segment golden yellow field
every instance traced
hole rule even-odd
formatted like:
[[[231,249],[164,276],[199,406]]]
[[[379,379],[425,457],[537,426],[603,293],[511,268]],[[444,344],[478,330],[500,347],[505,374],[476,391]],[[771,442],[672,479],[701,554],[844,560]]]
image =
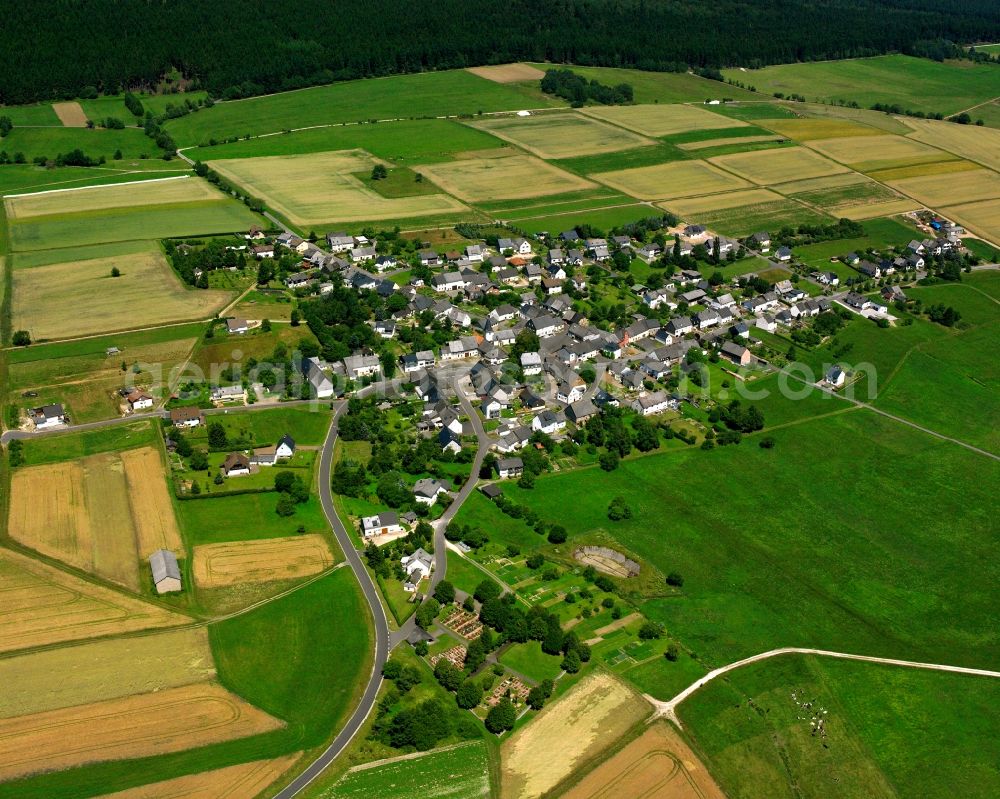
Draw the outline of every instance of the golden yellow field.
[[[884,135],[877,137],[853,138],[835,138],[812,141],[807,146],[837,161],[848,164],[855,169],[866,172],[925,163],[952,160],[953,156],[940,150],[901,136]]]
[[[233,297],[232,292],[188,289],[180,281],[158,249],[145,253],[54,264],[14,270],[13,316],[15,328],[29,330],[34,340],[64,338],[165,324],[179,321],[209,318]],[[115,266],[121,271],[119,278],[111,277],[111,271]]]
[[[151,784],[101,796],[95,799],[246,799],[256,796],[291,767],[303,753],[299,752],[279,758],[236,765]]]
[[[889,185],[901,192],[918,200],[933,208],[974,202],[989,199],[1000,198],[1000,174],[984,169],[973,171],[968,171],[955,175],[946,174],[909,178],[893,181]]]
[[[6,719],[0,722],[0,782],[43,771],[69,769],[86,763],[143,757],[180,751],[222,741],[245,737],[280,728],[284,724],[216,684],[202,683]]]
[[[467,71],[478,76],[497,83],[508,83],[539,80],[544,77],[545,73],[538,69],[527,64],[519,63],[506,64],[468,68]]]
[[[178,552],[184,548],[168,492],[164,468],[159,451],[149,446],[120,453],[129,489],[129,496],[137,550],[140,559],[147,559],[155,551],[162,548]]]
[[[597,673],[586,678],[543,710],[533,722],[517,732],[501,747],[502,799],[518,799],[541,796],[590,762],[602,751],[612,747],[618,739],[650,712],[649,706],[629,688],[609,673]]]
[[[1000,199],[994,199],[985,201],[942,208],[942,213],[966,227],[967,229],[1000,247]]]
[[[1000,171],[1000,129],[967,125],[958,125],[945,121],[908,119],[906,123],[915,129],[912,138]]]
[[[854,205],[838,206],[830,211],[837,217],[855,220],[861,220],[879,218],[906,213],[920,209],[921,203],[904,198],[896,200],[891,200],[860,205]]]
[[[90,187],[24,195],[17,197],[8,197],[5,202],[8,214],[13,219],[25,219],[37,216],[113,209],[210,200],[225,201],[225,196],[210,184],[200,179],[185,177],[117,185]]]
[[[804,147],[780,148],[719,156],[709,159],[711,163],[735,173],[759,185],[770,186],[778,183],[846,172],[846,168],[815,153]],[[865,138],[859,141],[869,141]]]
[[[674,162],[597,174],[590,176],[611,187],[642,200],[670,199],[723,192],[750,187],[750,183],[727,173],[706,162],[693,160]]]
[[[649,136],[659,137],[694,130],[707,130],[740,127],[747,126],[745,122],[716,114],[699,106],[678,104],[652,104],[648,105],[616,106],[595,106],[582,109],[584,113],[613,123]]]
[[[628,149],[655,144],[653,140],[574,112],[536,114],[529,117],[508,116],[487,118],[470,124],[475,127],[516,145],[544,159],[559,159]]]
[[[324,538],[316,533],[284,538],[264,539],[203,545],[194,548],[193,574],[196,584],[205,588],[216,588],[242,583],[291,579],[319,573],[333,564],[333,558]]]
[[[0,549],[0,653],[63,642],[160,627],[176,626],[190,622],[188,617],[165,610],[155,605],[125,596],[116,591],[87,582],[12,551]]]
[[[869,171],[867,174],[874,179],[885,182],[913,177],[942,174],[953,174],[958,172],[978,170],[981,165],[965,160],[951,160]]]
[[[416,217],[460,212],[468,210],[462,203],[444,194],[432,194],[394,198],[384,197],[366,186],[355,174],[367,175],[379,161],[362,149],[331,152],[212,161],[208,164],[220,174],[266,200],[271,207],[288,217],[293,223],[308,227],[333,221],[346,222]]]
[[[729,208],[754,205],[783,200],[782,196],[766,189],[749,189],[740,191],[709,195],[704,197],[696,197],[674,200],[670,203],[672,209],[684,219],[695,219],[699,214]]]
[[[148,447],[137,451],[99,454],[78,460],[19,469],[13,475],[8,531],[13,539],[44,554],[103,577],[133,590],[139,590],[139,563],[160,547],[181,551],[182,544],[166,488],[163,465],[156,449]]]
[[[681,150],[693,151],[733,144],[741,144],[776,141],[781,140],[782,137],[774,135],[754,135],[756,136],[729,137],[692,142],[680,143],[676,145]]]
[[[66,127],[86,127],[88,119],[79,102],[73,101],[65,102],[53,103],[52,108],[62,124]]]
[[[147,636],[101,640],[0,659],[0,685],[20,686],[22,690],[0,691],[0,718],[21,716],[202,682],[213,679],[215,671],[206,628],[201,627],[166,631]]]
[[[841,137],[864,137],[885,135],[885,131],[844,120],[832,119],[800,118],[796,119],[776,119],[763,121],[761,126],[771,129],[791,139],[798,141],[806,141],[816,139],[829,139]]]
[[[595,187],[592,182],[560,169],[532,156],[524,155],[513,155],[496,158],[470,158],[447,163],[420,166],[414,169],[429,177],[444,190],[466,201],[483,201],[499,199],[523,199],[575,191]]]
[[[649,727],[642,735],[597,767],[562,795],[561,799],[726,799],[724,794],[695,754],[674,729],[662,722]]]

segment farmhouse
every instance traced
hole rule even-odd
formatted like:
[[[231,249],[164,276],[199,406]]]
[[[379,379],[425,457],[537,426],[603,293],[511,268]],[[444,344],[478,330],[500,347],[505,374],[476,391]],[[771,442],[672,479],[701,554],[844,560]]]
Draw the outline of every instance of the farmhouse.
[[[370,538],[375,536],[393,534],[400,534],[404,532],[403,528],[399,522],[398,513],[386,511],[376,515],[363,517],[361,521],[361,530],[364,538]]]
[[[67,423],[64,410],[62,404],[50,404],[31,410],[31,419],[34,424],[36,429],[45,429]]]
[[[720,352],[721,356],[740,366],[748,366],[752,360],[752,355],[746,347],[727,340],[721,347]]]
[[[125,397],[131,411],[140,410],[153,407],[154,402],[154,398],[149,394],[143,391],[138,390],[134,390]]]
[[[247,332],[248,328],[248,323],[246,319],[236,318],[230,318],[226,320],[227,330],[228,334],[242,334]]]
[[[414,594],[420,581],[428,577],[433,569],[433,557],[422,548],[418,549],[410,555],[401,558],[401,564],[407,577],[404,583],[404,590]]]
[[[846,380],[846,375],[843,369],[838,366],[834,366],[829,369],[824,378],[824,382],[828,385],[834,388],[839,388],[843,386]]]
[[[511,457],[497,460],[495,465],[500,478],[505,479],[519,477],[523,472],[524,466],[521,457]]]
[[[201,409],[194,407],[183,407],[170,410],[170,420],[173,425],[178,428],[189,428],[196,427],[204,423],[204,415]]]
[[[159,549],[152,554],[149,558],[153,584],[158,594],[177,592],[182,590],[181,574],[176,555],[169,550]]]
[[[250,474],[250,460],[244,453],[229,453],[220,468],[221,473],[226,477],[242,476]]]

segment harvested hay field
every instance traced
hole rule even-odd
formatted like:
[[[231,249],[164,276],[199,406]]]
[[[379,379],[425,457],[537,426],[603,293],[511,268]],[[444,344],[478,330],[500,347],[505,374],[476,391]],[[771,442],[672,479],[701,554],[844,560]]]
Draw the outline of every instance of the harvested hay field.
[[[735,144],[747,144],[765,142],[773,142],[782,141],[783,137],[775,135],[753,135],[755,136],[732,137],[719,138],[685,143],[680,143],[676,145],[679,149],[689,151],[694,151]]]
[[[30,330],[33,339],[58,339],[210,317],[234,296],[228,291],[190,289],[184,286],[166,261],[159,249],[137,254],[58,263],[16,270],[14,276],[13,315],[15,328]],[[117,267],[121,273],[119,277],[111,277],[111,269]]]
[[[511,83],[541,80],[545,76],[544,72],[530,65],[521,63],[507,64],[467,68],[468,72],[496,83]]]
[[[519,730],[501,747],[502,773],[502,799],[518,799],[541,796],[608,749],[632,727],[650,712],[649,706],[630,689],[610,674],[598,673],[585,678],[565,695],[545,708],[530,725]]]
[[[829,139],[845,137],[854,138],[886,135],[886,131],[844,120],[832,119],[797,118],[769,120],[762,125],[796,141],[807,141],[815,139]]]
[[[611,187],[642,200],[662,200],[719,193],[751,187],[750,183],[727,173],[705,161],[680,161],[650,166],[596,174],[593,178]]]
[[[284,724],[216,684],[202,683],[7,719],[0,722],[0,782],[45,771],[62,770],[94,762],[144,757],[175,752],[279,729]]]
[[[298,752],[271,760],[256,761],[185,776],[104,795],[95,799],[244,799],[257,796],[289,769],[293,766],[302,753]]]
[[[22,220],[34,217],[60,214],[101,211],[120,208],[129,208],[216,200],[222,202],[225,198],[223,194],[203,180],[186,177],[47,192],[7,197],[5,201],[7,212],[11,219]]]
[[[902,199],[895,191],[874,181],[861,180],[846,185],[825,187],[791,193],[789,196],[831,212],[836,215],[837,209],[871,205]],[[908,201],[911,208],[914,205],[912,201]]]
[[[831,211],[835,216],[854,220],[861,220],[879,218],[907,213],[921,208],[921,203],[904,198],[902,199],[859,205],[840,206]]]
[[[784,226],[796,227],[805,224],[826,224],[832,221],[833,217],[821,211],[804,205],[793,200],[782,198],[775,201],[704,211],[698,215],[697,221],[709,228],[725,235],[734,236],[745,236],[762,229],[777,229]],[[680,215],[679,207],[676,200],[658,204],[664,208]]]
[[[612,123],[648,136],[658,137],[695,130],[710,130],[747,126],[746,122],[722,116],[697,106],[680,104],[653,104],[649,105],[615,106],[596,106],[583,109],[583,113]]]
[[[986,201],[954,206],[942,209],[942,213],[958,222],[974,233],[991,242],[996,246],[1000,246],[1000,198]]]
[[[589,773],[579,782],[562,795],[561,799],[725,799],[725,795],[691,749],[670,726],[661,722],[650,727],[640,736]]]
[[[79,127],[83,128],[87,126],[88,119],[79,102],[73,101],[52,103],[52,109],[55,113],[64,127]]]
[[[943,174],[952,174],[960,172],[977,170],[981,168],[980,164],[965,160],[952,160],[870,171],[867,174],[874,179],[885,182],[907,178]]]
[[[147,559],[156,549],[183,550],[183,545],[167,487],[164,468],[159,452],[150,446],[120,453],[127,480],[137,549],[140,559]]]
[[[946,121],[912,119],[907,118],[907,122],[915,131],[909,137],[994,169],[1000,170],[1000,130],[986,127],[957,125]]]
[[[811,141],[807,146],[836,161],[849,165],[853,168],[863,172],[868,172],[934,162],[953,160],[954,156],[943,151],[901,136],[885,135],[880,137],[852,138],[834,138]]]
[[[57,643],[189,623],[189,618],[93,584],[8,550],[0,550],[0,653]]]
[[[765,186],[789,181],[842,173],[848,171],[845,167],[827,159],[803,147],[780,148],[719,156],[709,159],[711,163],[728,170],[754,183]]]
[[[899,191],[920,201],[933,208],[970,203],[991,199],[1000,198],[1000,174],[987,170],[966,171],[957,176],[947,174],[908,178],[891,182],[891,186]]]
[[[410,218],[468,211],[465,205],[444,194],[430,194],[392,198],[384,197],[365,185],[357,175],[370,173],[375,164],[384,163],[361,149],[295,155],[271,156],[213,161],[208,164],[220,174],[266,200],[268,204],[296,224],[307,227],[332,222],[347,222]]]
[[[299,578],[319,573],[333,564],[333,558],[324,538],[316,533],[291,537],[211,544],[195,547],[194,552],[193,574],[197,585],[204,588],[219,588],[247,582],[264,582]]]
[[[525,199],[594,188],[595,184],[549,164],[535,157],[526,155],[510,155],[499,158],[485,158],[465,159],[447,163],[417,167],[416,170],[430,177],[434,182],[445,190],[464,200],[472,202],[508,199]]]
[[[187,628],[138,637],[102,640],[0,659],[0,684],[19,686],[29,690],[0,692],[0,718],[21,716],[208,681],[216,676],[206,628]]]
[[[472,126],[518,146],[544,159],[561,159],[623,150],[656,144],[653,140],[574,112],[541,114],[528,117],[497,117],[473,122]]]
[[[163,467],[157,450],[147,447],[121,453],[101,453],[83,459],[18,469],[13,475],[11,505],[8,530],[13,539],[43,554],[110,580],[132,590],[138,591],[140,562],[161,546],[179,552],[183,546],[167,491]]]
[[[685,219],[692,219],[706,212],[715,211],[729,208],[781,201],[781,195],[766,189],[750,189],[746,190],[675,200],[670,203],[672,209]]]
[[[787,182],[775,185],[772,188],[784,195],[790,196],[827,189],[832,189],[855,185],[862,183],[871,182],[867,177],[854,172]]]

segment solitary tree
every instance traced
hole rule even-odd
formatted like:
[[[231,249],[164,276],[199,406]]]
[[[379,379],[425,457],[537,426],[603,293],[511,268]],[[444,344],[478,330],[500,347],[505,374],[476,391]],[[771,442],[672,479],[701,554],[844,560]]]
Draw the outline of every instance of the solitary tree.
[[[28,346],[31,342],[31,338],[29,332],[24,330],[19,330],[14,332],[12,342],[16,346]]]
[[[491,732],[495,734],[499,734],[505,731],[512,729],[516,721],[516,710],[509,698],[503,697],[489,712],[486,718],[485,723],[486,728]]]
[[[385,179],[387,176],[387,168],[382,164],[377,164],[372,168],[371,175],[371,180],[375,181]]]
[[[116,278],[121,276],[121,271],[117,266],[113,266],[111,270],[111,277]]]

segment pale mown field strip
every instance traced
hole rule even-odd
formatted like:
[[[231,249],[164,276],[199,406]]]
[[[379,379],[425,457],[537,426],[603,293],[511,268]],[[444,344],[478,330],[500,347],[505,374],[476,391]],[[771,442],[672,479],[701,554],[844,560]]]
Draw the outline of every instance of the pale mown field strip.
[[[954,156],[941,150],[901,136],[886,135],[877,137],[851,138],[834,138],[810,141],[807,146],[837,161],[868,171],[925,163],[953,160]]]
[[[527,155],[514,155],[497,158],[487,158],[465,159],[453,162],[416,167],[415,170],[428,176],[444,190],[466,201],[478,201],[532,198],[594,188],[594,183],[553,166],[538,158]]]
[[[509,64],[468,68],[467,71],[478,76],[497,83],[508,83],[539,80],[544,77],[544,72],[527,64],[515,63]]]
[[[590,176],[611,187],[642,200],[662,200],[684,197],[705,195],[753,187],[749,182],[723,171],[704,161],[680,161],[597,174]]]
[[[0,695],[0,719],[21,716],[203,682],[214,678],[215,670],[206,628],[188,628],[139,637],[103,640],[0,659],[0,685],[8,686]]]
[[[766,189],[749,189],[749,190],[730,192],[706,196],[675,200],[670,203],[672,209],[684,218],[693,218],[706,212],[778,201],[783,199],[781,195]]]
[[[677,144],[676,146],[680,149],[690,151],[694,151],[732,144],[754,143],[780,141],[783,137],[772,135],[754,135],[756,136],[733,137],[729,137]]]
[[[803,147],[765,150],[719,156],[710,159],[710,163],[724,168],[760,185],[769,186],[779,183],[847,172],[847,168]]]
[[[872,182],[863,175],[853,172],[848,172],[841,174],[786,182],[772,186],[774,190],[785,195],[792,195],[824,189],[836,188]]]
[[[907,195],[915,198],[932,207],[956,205],[1000,198],[1000,174],[983,169],[952,175],[945,174],[908,178],[889,182],[890,186]]]
[[[25,219],[38,216],[178,203],[211,200],[225,201],[225,195],[203,180],[184,177],[167,180],[147,181],[125,185],[110,185],[26,195],[18,197],[8,197],[5,201],[8,214],[12,219]]]
[[[796,141],[805,141],[815,139],[828,139],[838,137],[848,137],[853,138],[885,135],[886,131],[864,125],[837,119],[820,119],[807,118],[803,119],[775,119],[762,121],[762,125]]]
[[[137,550],[140,559],[146,559],[155,551],[162,548],[178,552],[183,550],[183,544],[167,488],[165,472],[159,451],[151,446],[122,452],[121,456],[129,489],[129,496]]]
[[[79,103],[75,101],[53,103],[52,108],[62,124],[66,127],[86,127],[88,119],[85,113]]]
[[[559,159],[617,151],[655,144],[654,140],[578,113],[568,112],[525,117],[499,117],[481,120],[470,125],[516,145],[544,159]]]
[[[66,769],[93,762],[143,757],[180,751],[277,729],[283,724],[215,683],[201,683],[3,720],[0,724],[0,782],[43,771]]]
[[[610,674],[593,674],[574,687],[564,696],[545,708],[531,724],[515,733],[502,747],[502,799],[518,799],[541,796],[575,772],[579,771],[649,713],[650,707],[628,687]]]
[[[208,318],[233,297],[232,291],[186,289],[173,272],[160,250],[138,254],[47,265],[14,271],[14,328],[29,330],[34,339],[55,339],[165,324],[171,322]],[[120,269],[121,275],[115,279],[110,276],[113,267]]]
[[[0,549],[0,653],[46,645],[160,627],[177,626],[191,622],[189,618],[87,582],[12,551]]]
[[[662,722],[650,727],[639,737],[596,768],[562,795],[561,799],[726,799],[725,795],[691,749],[672,728]]]
[[[855,220],[863,220],[896,215],[918,210],[922,205],[918,202],[907,199],[902,199],[864,205],[855,205],[837,206],[831,211],[835,216]]]
[[[942,208],[942,213],[958,222],[974,233],[986,239],[996,245],[1000,247],[1000,198],[986,201]]]
[[[182,552],[183,546],[166,487],[164,470],[158,451],[151,447],[119,453],[103,453],[78,460],[19,469],[13,474],[11,504],[8,530],[13,539],[44,554],[137,591],[141,562],[160,547]]]
[[[708,130],[748,126],[746,122],[726,117],[697,106],[678,104],[651,104],[628,106],[598,106],[582,109],[583,113],[650,136],[658,137],[695,130]]]
[[[944,121],[907,119],[907,123],[915,130],[909,137],[980,163],[1000,171],[1000,129],[958,125]]]
[[[342,222],[416,217],[469,210],[461,202],[443,194],[436,194],[397,198],[385,198],[365,186],[354,173],[367,174],[379,161],[361,149],[300,155],[259,157],[208,162],[210,166],[226,178],[247,188],[252,193],[265,199],[270,206],[297,224],[305,226],[317,225],[334,220]]]
[[[251,762],[186,776],[101,796],[95,799],[248,799],[256,796],[291,767],[303,753],[299,752],[275,759]]]
[[[212,544],[195,547],[193,569],[196,585],[207,588],[216,588],[251,582],[266,582],[307,576],[321,572],[333,564],[333,558],[324,538],[317,534],[299,536]]]

